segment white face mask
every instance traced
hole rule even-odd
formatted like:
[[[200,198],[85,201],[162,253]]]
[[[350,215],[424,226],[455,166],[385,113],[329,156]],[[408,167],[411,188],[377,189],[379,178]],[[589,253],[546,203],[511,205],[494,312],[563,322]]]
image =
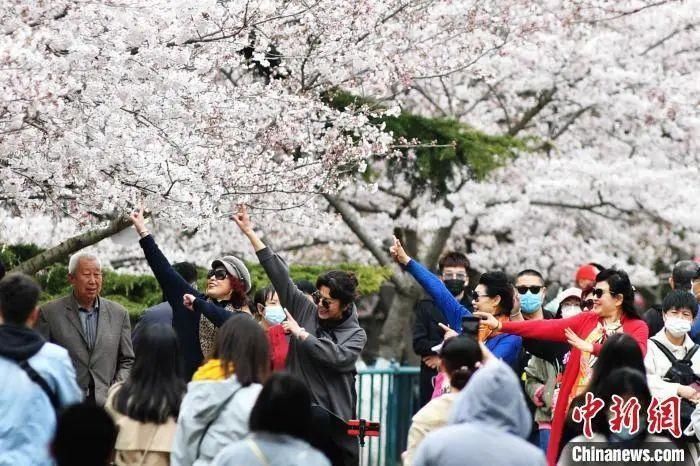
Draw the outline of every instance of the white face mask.
[[[561,308],[561,312],[562,318],[566,318],[571,317],[578,314],[582,312],[580,306],[576,305],[568,305]]]
[[[677,338],[686,335],[690,330],[692,325],[691,321],[682,318],[676,317],[667,317],[664,323],[664,328],[673,336]]]

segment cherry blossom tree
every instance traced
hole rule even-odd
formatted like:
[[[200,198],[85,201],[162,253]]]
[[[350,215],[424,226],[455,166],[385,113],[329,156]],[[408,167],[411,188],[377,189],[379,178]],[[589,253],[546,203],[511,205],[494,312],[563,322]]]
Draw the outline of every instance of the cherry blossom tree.
[[[693,2],[637,0],[531,1],[325,1],[171,2],[153,1],[29,3],[9,0],[1,11],[0,61],[3,77],[0,125],[3,202],[16,216],[41,213],[70,216],[74,235],[87,225],[114,218],[143,197],[157,215],[160,235],[174,254],[196,253],[220,246],[250,254],[224,219],[232,201],[249,203],[268,239],[293,260],[330,262],[344,260],[388,262],[384,241],[394,231],[404,238],[410,253],[432,267],[446,247],[465,250],[477,269],[539,268],[552,280],[568,283],[577,264],[592,261],[628,268],[638,285],[654,285],[661,265],[689,255],[699,243],[697,166],[700,135],[697,7]],[[394,281],[399,290],[385,327],[384,355],[404,358],[411,347],[403,345],[417,288],[398,273]],[[491,144],[453,148],[466,156],[441,158],[451,150],[440,131],[446,121],[458,132],[519,139],[523,144],[480,171],[474,152],[490,153]],[[416,114],[433,121],[436,137],[395,139],[386,120]],[[359,97],[360,104],[338,107],[331,96],[341,89]],[[446,172],[424,171],[425,164],[441,163]],[[123,257],[124,251],[111,244],[110,254]]]

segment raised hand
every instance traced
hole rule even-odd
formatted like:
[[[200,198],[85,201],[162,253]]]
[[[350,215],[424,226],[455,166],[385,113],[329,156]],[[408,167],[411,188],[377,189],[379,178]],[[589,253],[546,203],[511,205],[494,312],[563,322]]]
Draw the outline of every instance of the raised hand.
[[[500,321],[495,317],[491,314],[483,312],[474,312],[473,315],[482,319],[480,323],[481,325],[485,325],[491,329],[497,329],[500,325]]]
[[[193,307],[194,300],[197,298],[193,295],[191,294],[184,294],[183,297],[183,303],[184,307],[191,311],[194,310]]]
[[[145,223],[144,212],[144,208],[143,204],[140,204],[138,209],[130,214],[129,217],[135,229],[139,235],[143,236],[144,232],[148,231],[146,228]]]
[[[455,337],[459,335],[458,334],[457,332],[446,325],[438,322],[438,326],[445,332],[443,337],[443,341],[447,341],[447,340]]]
[[[393,259],[398,263],[402,265],[407,265],[411,258],[407,254],[404,249],[399,239],[393,236],[393,244],[390,248],[390,254]]]
[[[250,219],[247,209],[245,205],[242,204],[238,206],[236,213],[231,217],[245,235],[249,234],[253,232],[253,225]]]
[[[565,331],[565,335],[568,341],[571,346],[580,350],[583,352],[591,353],[593,350],[593,344],[582,339],[571,329],[567,328]]]

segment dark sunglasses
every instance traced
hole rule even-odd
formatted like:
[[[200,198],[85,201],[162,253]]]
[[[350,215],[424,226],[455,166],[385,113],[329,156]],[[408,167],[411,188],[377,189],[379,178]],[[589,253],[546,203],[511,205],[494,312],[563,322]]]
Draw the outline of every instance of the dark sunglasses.
[[[479,295],[476,291],[472,291],[471,298],[472,296],[473,301],[479,301],[480,298],[484,298],[489,297],[489,296],[485,294],[483,295]]]
[[[532,294],[538,294],[542,288],[542,286],[517,286],[516,288],[519,294],[523,295],[527,293],[528,289]]]
[[[315,304],[318,305],[320,304],[323,307],[329,310],[332,303],[333,302],[329,299],[324,297],[323,298],[319,291],[317,291],[312,294],[312,296]]]
[[[207,279],[214,277],[218,280],[223,280],[228,276],[228,272],[226,270],[222,268],[217,268],[219,269],[210,269],[207,273]]]
[[[593,309],[594,303],[593,299],[589,299],[581,302],[580,306],[582,310],[588,309],[589,310]]]
[[[611,291],[605,290],[598,288],[597,288],[592,291],[593,295],[598,299],[602,298],[603,294],[608,293],[612,296],[613,296],[617,293],[612,293]]]

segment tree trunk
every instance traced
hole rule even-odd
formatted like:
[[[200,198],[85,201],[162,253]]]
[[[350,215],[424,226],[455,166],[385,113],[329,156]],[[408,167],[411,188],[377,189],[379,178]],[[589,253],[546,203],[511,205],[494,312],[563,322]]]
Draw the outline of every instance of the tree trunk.
[[[11,272],[20,272],[31,275],[57,262],[64,261],[72,254],[86,247],[94,244],[123,230],[131,225],[131,220],[127,217],[123,216],[111,221],[107,227],[93,230],[74,236],[18,265]]]
[[[379,354],[385,358],[403,363],[407,361],[413,353],[412,346],[412,332],[413,310],[418,299],[420,291],[417,283],[413,282],[410,294],[402,293],[397,289],[393,299],[386,319],[384,323],[380,340]]]

